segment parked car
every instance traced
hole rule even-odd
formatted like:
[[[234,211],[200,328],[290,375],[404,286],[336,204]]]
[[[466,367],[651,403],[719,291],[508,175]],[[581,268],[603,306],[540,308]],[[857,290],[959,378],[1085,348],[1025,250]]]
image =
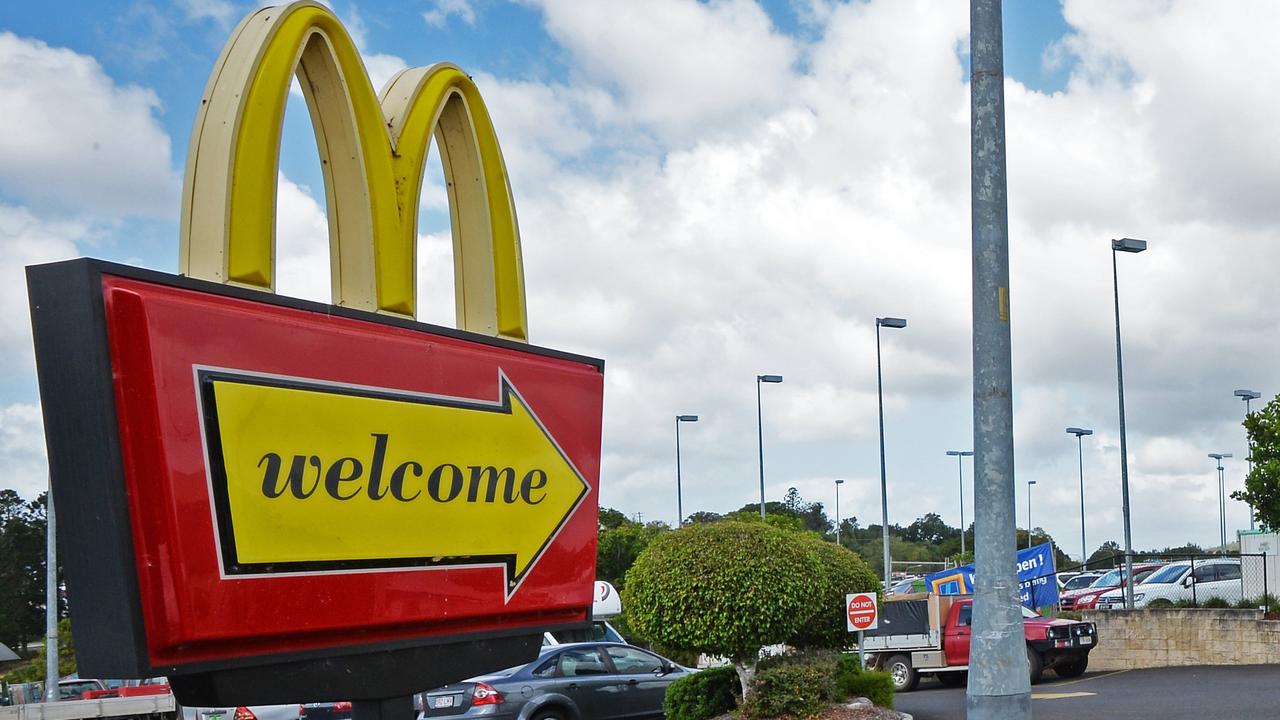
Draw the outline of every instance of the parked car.
[[[589,627],[573,630],[561,630],[554,633],[544,632],[543,645],[558,645],[570,643],[593,642],[602,642],[627,643],[621,634],[607,621],[621,614],[621,602],[619,593],[610,582],[597,580],[593,589],[594,594],[592,615],[593,621]]]
[[[888,594],[891,595],[899,595],[926,592],[926,587],[923,577],[912,576],[899,580],[893,584]]]
[[[668,684],[693,671],[658,655],[636,647],[617,643],[577,643],[543,647],[537,661],[434,689],[423,694],[422,703],[424,718],[483,718],[507,720],[619,720],[625,718],[660,718],[663,714],[663,700]]]
[[[1063,574],[1059,574],[1060,586],[1060,592],[1070,592],[1087,588],[1103,574],[1101,573],[1084,572],[1086,573],[1074,573],[1067,577]]]
[[[301,707],[297,702],[291,704],[251,706],[223,707],[182,707],[183,720],[299,720]]]
[[[1134,607],[1167,606],[1176,602],[1194,600],[1202,602],[1211,598],[1218,598],[1234,604],[1243,598],[1241,564],[1239,558],[1216,558],[1194,561],[1194,572],[1191,560],[1170,563],[1134,587]],[[1099,609],[1124,608],[1124,597],[1122,591],[1109,591],[1101,596],[1098,603]]]
[[[1066,594],[1060,597],[1060,608],[1065,611],[1076,611],[1095,608],[1098,600],[1107,591],[1117,589],[1123,589],[1126,583],[1124,568],[1117,568],[1106,573],[1095,581],[1092,585],[1085,589]],[[1137,563],[1133,565],[1133,574],[1137,582],[1141,582],[1161,567],[1159,563]]]

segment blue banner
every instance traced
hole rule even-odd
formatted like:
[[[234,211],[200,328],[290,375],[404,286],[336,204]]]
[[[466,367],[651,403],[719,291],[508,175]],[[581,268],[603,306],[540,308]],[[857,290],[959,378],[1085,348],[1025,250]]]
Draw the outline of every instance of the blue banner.
[[[1059,602],[1058,586],[1055,577],[1055,568],[1052,545],[1047,543],[1018,551],[1017,565],[1021,599],[1024,605],[1031,608],[1045,607]],[[973,583],[974,565],[967,565],[925,576],[926,589],[939,595],[968,595],[973,593]]]

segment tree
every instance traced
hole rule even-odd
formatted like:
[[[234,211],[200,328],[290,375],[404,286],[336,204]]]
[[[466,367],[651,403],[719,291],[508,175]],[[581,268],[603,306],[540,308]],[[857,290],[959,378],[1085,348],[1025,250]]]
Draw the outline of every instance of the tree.
[[[13,489],[0,490],[0,571],[0,641],[13,647],[22,647],[28,640],[41,636],[44,630],[46,528],[45,521],[45,495],[34,501],[23,500]]]
[[[1123,550],[1117,542],[1109,540],[1105,542],[1088,557],[1087,565],[1093,565],[1098,562],[1106,561],[1117,555],[1122,554]]]
[[[960,534],[958,530],[949,526],[935,513],[929,513],[909,525],[904,534],[904,539],[911,542],[921,542],[931,544],[940,544],[953,537],[958,538]]]
[[[627,519],[623,516],[621,521],[612,527],[606,527],[602,524],[598,533],[597,552],[597,578],[611,582],[620,590],[624,587],[626,574],[636,559],[655,537],[671,529],[665,523],[653,522],[644,525]],[[610,511],[621,516],[617,511]]]
[[[689,526],[654,538],[627,574],[623,597],[631,627],[642,637],[674,650],[725,656],[734,663],[745,697],[749,693],[761,647],[788,641],[812,615],[812,610],[823,596],[823,568],[817,558],[799,540],[797,535],[762,523],[727,521]]]
[[[1254,517],[1265,530],[1273,531],[1280,530],[1280,394],[1259,410],[1249,414],[1243,422],[1248,438],[1252,468],[1245,481],[1245,490],[1231,493],[1232,499],[1248,503],[1253,510]]]
[[[847,628],[845,598],[847,594],[859,592],[877,592],[881,586],[878,578],[858,555],[815,534],[806,533],[799,538],[804,547],[816,557],[823,571],[823,590],[811,616],[787,643],[799,648],[842,649],[849,645],[850,634]]]
[[[685,520],[685,524],[699,524],[719,521],[725,517],[718,513],[706,511],[698,511],[688,516]]]
[[[598,514],[598,525],[600,529],[609,529],[616,528],[624,524],[632,522],[627,516],[620,511],[612,508],[600,508]]]

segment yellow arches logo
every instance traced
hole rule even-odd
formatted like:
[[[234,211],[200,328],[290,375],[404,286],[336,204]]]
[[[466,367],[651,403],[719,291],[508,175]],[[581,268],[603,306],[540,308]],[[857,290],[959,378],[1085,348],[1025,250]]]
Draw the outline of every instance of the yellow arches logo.
[[[488,112],[473,81],[458,67],[446,64],[401,71],[377,98],[351,37],[328,8],[308,0],[252,12],[239,24],[216,63],[195,121],[186,168],[181,225],[180,271],[183,275],[274,291],[276,185],[282,122],[289,89],[296,72],[312,119],[325,182],[329,226],[334,304],[407,317],[415,317],[417,209],[430,137],[436,137],[448,189],[454,251],[457,324],[460,329],[527,342],[527,325],[519,235],[505,166]]]

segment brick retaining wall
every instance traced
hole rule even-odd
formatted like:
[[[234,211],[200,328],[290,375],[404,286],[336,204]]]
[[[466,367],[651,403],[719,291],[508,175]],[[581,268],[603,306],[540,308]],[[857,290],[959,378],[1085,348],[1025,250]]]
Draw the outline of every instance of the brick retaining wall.
[[[1112,670],[1192,665],[1280,664],[1280,620],[1264,620],[1261,610],[1215,609],[1137,609],[1133,610],[1085,611],[1082,619],[1096,623],[1100,645],[1090,653],[1089,670]]]

